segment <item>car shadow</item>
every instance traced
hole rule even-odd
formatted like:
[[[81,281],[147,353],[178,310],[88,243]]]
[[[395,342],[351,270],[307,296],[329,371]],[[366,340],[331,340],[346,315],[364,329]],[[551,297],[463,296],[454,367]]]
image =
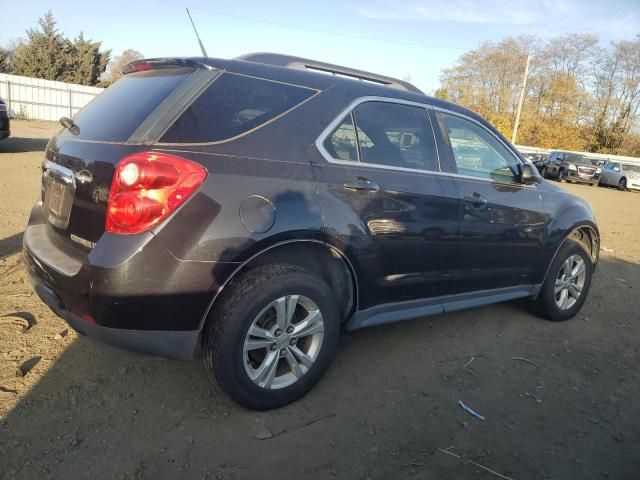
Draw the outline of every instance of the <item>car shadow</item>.
[[[10,256],[18,252],[22,249],[22,243],[24,232],[21,232],[2,239],[0,239],[0,260]]]
[[[327,375],[305,398],[287,407],[268,412],[252,412],[240,408],[222,395],[199,360],[181,362],[141,356],[98,344],[83,336],[72,341],[39,381],[5,417],[0,425],[0,478],[227,478],[396,478],[475,478],[481,472],[463,459],[468,458],[512,478],[594,478],[599,471],[616,478],[637,478],[640,468],[637,446],[640,439],[640,375],[635,364],[640,346],[639,322],[629,315],[640,310],[634,290],[640,283],[640,265],[607,257],[601,260],[587,304],[574,320],[555,324],[538,319],[514,302],[343,334],[339,350]],[[482,422],[458,407],[462,399],[487,418]],[[440,452],[452,446],[461,459]]]
[[[31,152],[44,151],[48,142],[48,138],[39,138],[17,137],[10,137],[0,142],[0,154],[5,153],[20,153]]]

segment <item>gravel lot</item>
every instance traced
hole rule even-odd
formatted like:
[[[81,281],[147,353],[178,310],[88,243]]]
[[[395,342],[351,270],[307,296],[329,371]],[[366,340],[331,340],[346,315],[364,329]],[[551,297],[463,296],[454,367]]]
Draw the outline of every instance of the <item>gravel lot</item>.
[[[339,352],[327,375],[309,396],[291,406],[263,414],[243,410],[221,396],[198,361],[180,362],[139,356],[98,345],[66,328],[31,292],[19,253],[22,233],[31,206],[39,193],[39,167],[46,140],[55,130],[55,124],[14,121],[13,138],[0,142],[0,301],[0,479],[68,478],[145,479],[343,478],[348,479],[418,478],[439,479],[639,479],[640,467],[640,194],[586,186],[562,184],[566,189],[589,200],[599,221],[604,249],[588,301],[579,316],[568,322],[556,324],[531,316],[522,302],[513,302],[343,335]],[[461,400],[487,418],[483,422],[464,411],[457,403]]]

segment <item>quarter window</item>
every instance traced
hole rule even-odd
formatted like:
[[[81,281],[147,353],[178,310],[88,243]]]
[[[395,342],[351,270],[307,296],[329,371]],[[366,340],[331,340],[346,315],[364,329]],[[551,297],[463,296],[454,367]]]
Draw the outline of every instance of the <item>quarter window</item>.
[[[454,115],[442,113],[442,117],[450,142],[457,168],[459,174],[505,182],[517,182],[518,163],[514,156],[492,135],[483,128],[472,122]]]
[[[286,112],[312,96],[316,91],[307,88],[289,85],[257,78],[225,73],[215,80],[212,85],[199,96],[168,130],[160,141],[174,143],[194,143],[211,142],[227,140],[256,128]]]
[[[356,132],[354,127],[352,114],[349,114],[337,128],[332,135],[327,138],[324,143],[324,147],[329,153],[333,157],[340,160],[351,161],[358,161],[357,152],[357,143]]]

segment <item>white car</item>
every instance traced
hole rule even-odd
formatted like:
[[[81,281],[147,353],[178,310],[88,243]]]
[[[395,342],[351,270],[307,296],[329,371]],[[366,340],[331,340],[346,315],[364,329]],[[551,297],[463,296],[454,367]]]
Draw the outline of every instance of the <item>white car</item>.
[[[608,162],[602,169],[599,185],[603,186],[613,186],[623,191],[627,189],[631,189],[640,190],[640,164],[628,164],[617,162]]]

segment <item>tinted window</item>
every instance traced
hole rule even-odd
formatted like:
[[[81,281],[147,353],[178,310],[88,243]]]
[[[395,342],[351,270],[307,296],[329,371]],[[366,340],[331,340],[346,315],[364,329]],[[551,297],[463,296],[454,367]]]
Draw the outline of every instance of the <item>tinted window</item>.
[[[349,161],[357,161],[357,143],[355,129],[353,123],[352,115],[350,113],[329,137],[325,140],[324,145],[325,148],[333,158]]]
[[[163,136],[161,142],[194,143],[226,140],[258,127],[290,109],[315,94],[315,90],[278,83],[255,78],[227,73],[220,76],[206,91],[202,93]]]
[[[383,102],[368,102],[358,106],[354,111],[355,122],[358,130],[358,138],[360,153],[360,160],[365,163],[426,170],[438,171],[438,165],[434,143],[433,134],[430,127],[427,113],[424,108],[403,105]]]
[[[453,115],[441,114],[446,128],[453,152],[458,172],[460,174],[502,181],[516,181],[518,169],[518,163],[514,156],[489,132],[475,123]]]
[[[184,69],[161,69],[129,74],[120,79],[89,103],[74,116],[74,122],[80,127],[80,133],[72,138],[99,141],[126,141],[131,135],[158,105],[185,80],[192,70]],[[64,135],[72,135],[66,131]]]

